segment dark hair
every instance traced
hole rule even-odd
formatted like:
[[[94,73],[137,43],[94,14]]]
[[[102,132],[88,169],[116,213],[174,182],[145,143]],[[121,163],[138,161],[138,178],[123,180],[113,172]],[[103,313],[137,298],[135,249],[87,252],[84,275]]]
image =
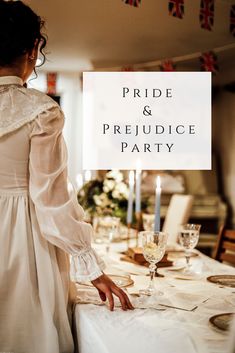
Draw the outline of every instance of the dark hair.
[[[39,42],[39,49],[43,57],[43,64],[46,58],[43,49],[45,48],[47,41],[47,37],[42,32],[44,25],[44,21],[28,6],[21,1],[12,1],[0,0],[0,66],[10,66],[21,56],[34,48],[37,38]]]

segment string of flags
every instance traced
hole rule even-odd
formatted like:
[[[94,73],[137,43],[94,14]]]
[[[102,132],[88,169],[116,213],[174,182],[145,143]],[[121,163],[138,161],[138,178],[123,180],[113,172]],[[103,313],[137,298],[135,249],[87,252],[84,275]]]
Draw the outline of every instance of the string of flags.
[[[126,4],[136,7],[140,7],[138,6],[141,4],[141,0],[123,0],[125,3]]]
[[[199,0],[200,4],[199,13],[199,21],[201,28],[209,31],[213,30],[214,23],[215,7],[215,0]],[[168,7],[169,15],[180,19],[184,19],[185,9],[185,4],[184,0],[168,0]],[[230,20],[229,29],[231,34],[235,37],[235,3],[231,5],[230,14]],[[130,5],[136,7],[140,7],[142,0],[122,0],[125,4]]]
[[[212,74],[216,74],[218,71],[219,70],[218,65],[218,60],[216,54],[212,51],[204,53],[203,53],[199,59],[200,59],[201,65],[201,71],[208,71],[214,73]]]
[[[219,72],[218,60],[216,55],[213,51],[209,51],[209,52],[202,53],[199,57],[200,66],[200,70],[203,71],[211,72],[213,74],[217,74],[218,70]],[[159,66],[160,70],[166,72],[171,72],[176,71],[176,64],[171,59],[162,60]],[[121,68],[121,71],[135,71],[133,67],[128,66]]]
[[[169,0],[168,6],[169,14],[174,17],[176,17],[182,19],[184,16],[184,0],[171,0],[170,2]]]
[[[230,17],[230,31],[233,36],[235,36],[235,4],[231,6]]]

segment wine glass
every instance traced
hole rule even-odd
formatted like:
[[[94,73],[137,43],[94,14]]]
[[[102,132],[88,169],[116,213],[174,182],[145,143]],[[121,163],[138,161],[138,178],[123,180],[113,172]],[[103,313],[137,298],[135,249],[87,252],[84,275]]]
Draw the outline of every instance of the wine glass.
[[[110,244],[115,237],[116,237],[119,227],[120,222],[120,218],[116,217],[109,216],[105,216],[103,217],[99,217],[97,221],[96,229],[98,234],[102,240],[105,245],[106,243],[106,253],[108,256],[108,254],[110,250]]]
[[[185,224],[180,226],[179,239],[179,243],[184,247],[185,251],[186,267],[183,272],[183,273],[187,275],[190,275],[195,274],[194,273],[191,268],[190,260],[191,250],[194,249],[198,242],[201,225],[197,224]]]
[[[163,293],[156,290],[154,283],[155,272],[157,267],[156,265],[163,257],[165,253],[167,241],[167,234],[163,232],[145,231],[141,231],[139,235],[143,250],[143,255],[147,262],[149,262],[150,280],[149,286],[145,290],[140,290],[140,294],[151,296],[156,294],[161,296]]]

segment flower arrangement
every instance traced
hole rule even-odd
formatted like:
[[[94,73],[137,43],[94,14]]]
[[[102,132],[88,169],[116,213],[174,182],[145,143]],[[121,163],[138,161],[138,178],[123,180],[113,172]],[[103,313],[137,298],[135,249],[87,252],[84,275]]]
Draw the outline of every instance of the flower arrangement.
[[[129,188],[127,184],[124,179],[123,175],[120,171],[116,170],[112,170],[107,172],[104,179],[95,179],[90,181],[86,183],[83,187],[78,193],[78,201],[85,210],[89,213],[91,217],[98,216],[111,215],[120,218],[123,223],[126,223],[126,216],[129,193]]]

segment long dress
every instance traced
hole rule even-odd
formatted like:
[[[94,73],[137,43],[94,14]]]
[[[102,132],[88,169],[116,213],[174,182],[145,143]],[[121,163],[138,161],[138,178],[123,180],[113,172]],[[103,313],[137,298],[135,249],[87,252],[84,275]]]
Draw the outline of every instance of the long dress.
[[[70,321],[71,305],[69,266],[69,254],[73,255],[76,280],[91,280],[101,276],[104,264],[91,247],[92,227],[83,221],[84,211],[77,202],[75,192],[70,192],[68,188],[67,161],[67,151],[62,132],[64,121],[64,116],[59,106],[48,96],[36,90],[24,88],[21,78],[13,76],[0,77],[0,269],[0,352],[29,353],[74,353],[74,347]]]

